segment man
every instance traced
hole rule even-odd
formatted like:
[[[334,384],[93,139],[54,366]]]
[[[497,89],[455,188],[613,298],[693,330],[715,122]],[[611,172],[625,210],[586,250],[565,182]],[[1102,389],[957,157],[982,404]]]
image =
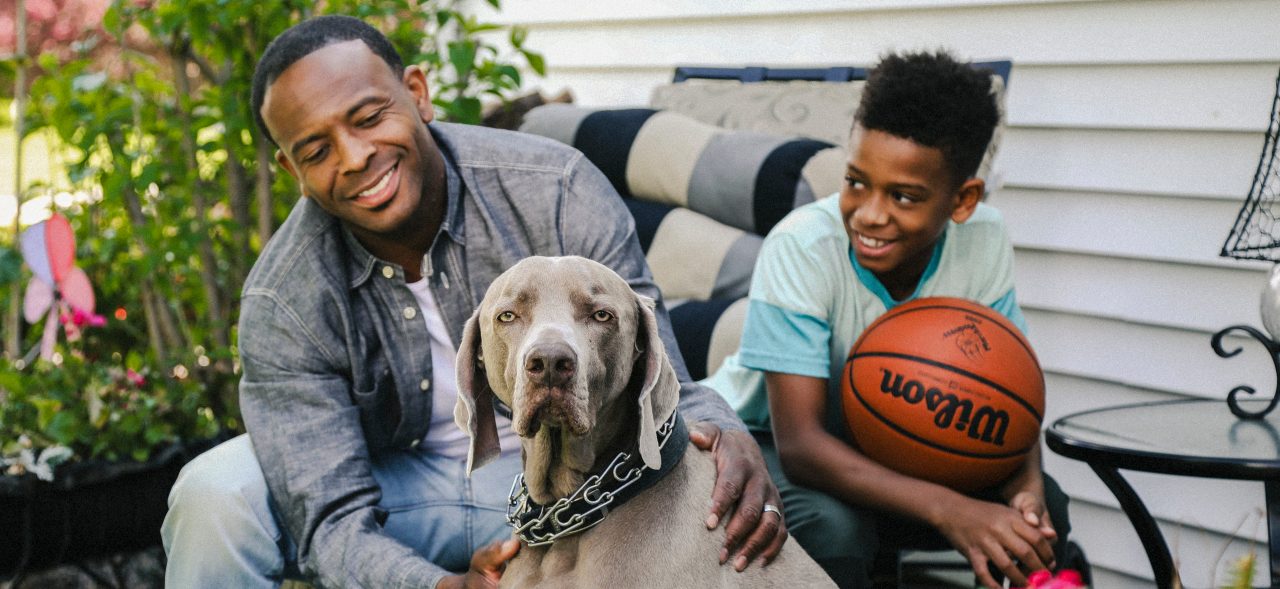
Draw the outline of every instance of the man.
[[[506,496],[521,464],[509,422],[501,422],[504,456],[468,480],[463,474],[467,440],[451,419],[456,396],[453,363],[463,324],[493,278],[527,255],[581,255],[611,266],[642,294],[658,297],[626,210],[602,174],[574,150],[526,135],[434,122],[425,76],[416,66],[405,67],[385,37],[358,19],[320,16],[286,31],[267,48],[254,73],[253,107],[260,127],[278,147],[277,162],[301,184],[303,198],[260,256],[245,285],[239,334],[242,363],[241,404],[248,432],[188,464],[175,485],[162,533],[169,558],[168,586],[270,586],[293,574],[314,578],[326,586],[486,587],[496,584],[504,564],[518,549],[505,526]],[[714,392],[690,383],[663,311],[661,331],[682,379],[681,409],[691,424],[693,442],[716,453],[719,475],[706,526],[713,529],[729,514],[723,558],[741,571],[758,555],[768,563],[787,537],[780,515],[764,513],[780,503],[758,448],[731,410]]]

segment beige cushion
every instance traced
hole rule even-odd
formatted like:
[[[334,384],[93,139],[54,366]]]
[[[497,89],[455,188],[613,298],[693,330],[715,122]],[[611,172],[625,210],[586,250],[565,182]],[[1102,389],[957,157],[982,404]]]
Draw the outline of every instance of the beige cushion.
[[[657,109],[674,111],[704,122],[728,129],[746,130],[779,135],[808,137],[843,147],[847,145],[849,134],[864,82],[833,83],[825,82],[782,82],[744,83],[736,81],[716,81],[691,80],[656,87],[651,94],[650,106]]]
[[[738,81],[710,80],[689,80],[656,87],[651,94],[650,108],[677,112],[703,122],[725,128],[791,136],[799,136],[824,141],[846,149],[855,113],[865,82],[812,82],[808,81],[743,83]],[[1005,126],[1004,79],[993,73],[993,89],[996,93],[1001,118],[977,173],[978,177],[992,183],[991,167]]]

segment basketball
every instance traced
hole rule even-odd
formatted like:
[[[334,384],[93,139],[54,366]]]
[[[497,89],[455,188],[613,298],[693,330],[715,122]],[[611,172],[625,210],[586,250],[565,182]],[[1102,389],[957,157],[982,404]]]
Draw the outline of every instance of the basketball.
[[[893,308],[870,325],[855,342],[848,355],[842,378],[844,414],[857,446],[865,455],[898,472],[944,485],[962,492],[982,489],[1001,483],[1023,464],[1028,452],[1037,444],[1044,411],[1044,378],[1030,343],[1012,322],[991,308],[964,299],[936,297],[914,300]]]

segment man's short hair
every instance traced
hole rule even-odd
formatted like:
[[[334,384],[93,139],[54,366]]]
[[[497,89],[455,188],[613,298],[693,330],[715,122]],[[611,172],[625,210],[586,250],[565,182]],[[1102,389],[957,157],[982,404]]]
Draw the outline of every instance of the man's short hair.
[[[946,51],[886,55],[869,74],[854,120],[865,129],[881,131],[941,150],[957,184],[975,175],[999,120],[999,113],[989,71],[976,69],[958,61]]]
[[[313,52],[332,44],[355,40],[360,40],[385,62],[398,77],[403,75],[404,67],[400,56],[388,39],[375,28],[357,18],[337,15],[328,15],[308,19],[284,31],[270,43],[257,63],[253,77],[251,105],[255,121],[260,130],[272,143],[277,145],[262,117],[261,110],[267,88],[288,67]]]

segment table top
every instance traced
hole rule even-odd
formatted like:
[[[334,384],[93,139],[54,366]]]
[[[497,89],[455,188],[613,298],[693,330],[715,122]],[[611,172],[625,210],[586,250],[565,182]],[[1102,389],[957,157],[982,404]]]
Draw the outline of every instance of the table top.
[[[1213,399],[1181,399],[1101,408],[1071,414],[1056,420],[1046,431],[1046,444],[1055,452],[1067,457],[1131,470],[1202,477],[1259,480],[1280,480],[1280,409],[1261,419],[1240,419],[1231,413],[1225,400]],[[1261,411],[1270,400],[1247,400],[1239,404],[1251,411]]]

